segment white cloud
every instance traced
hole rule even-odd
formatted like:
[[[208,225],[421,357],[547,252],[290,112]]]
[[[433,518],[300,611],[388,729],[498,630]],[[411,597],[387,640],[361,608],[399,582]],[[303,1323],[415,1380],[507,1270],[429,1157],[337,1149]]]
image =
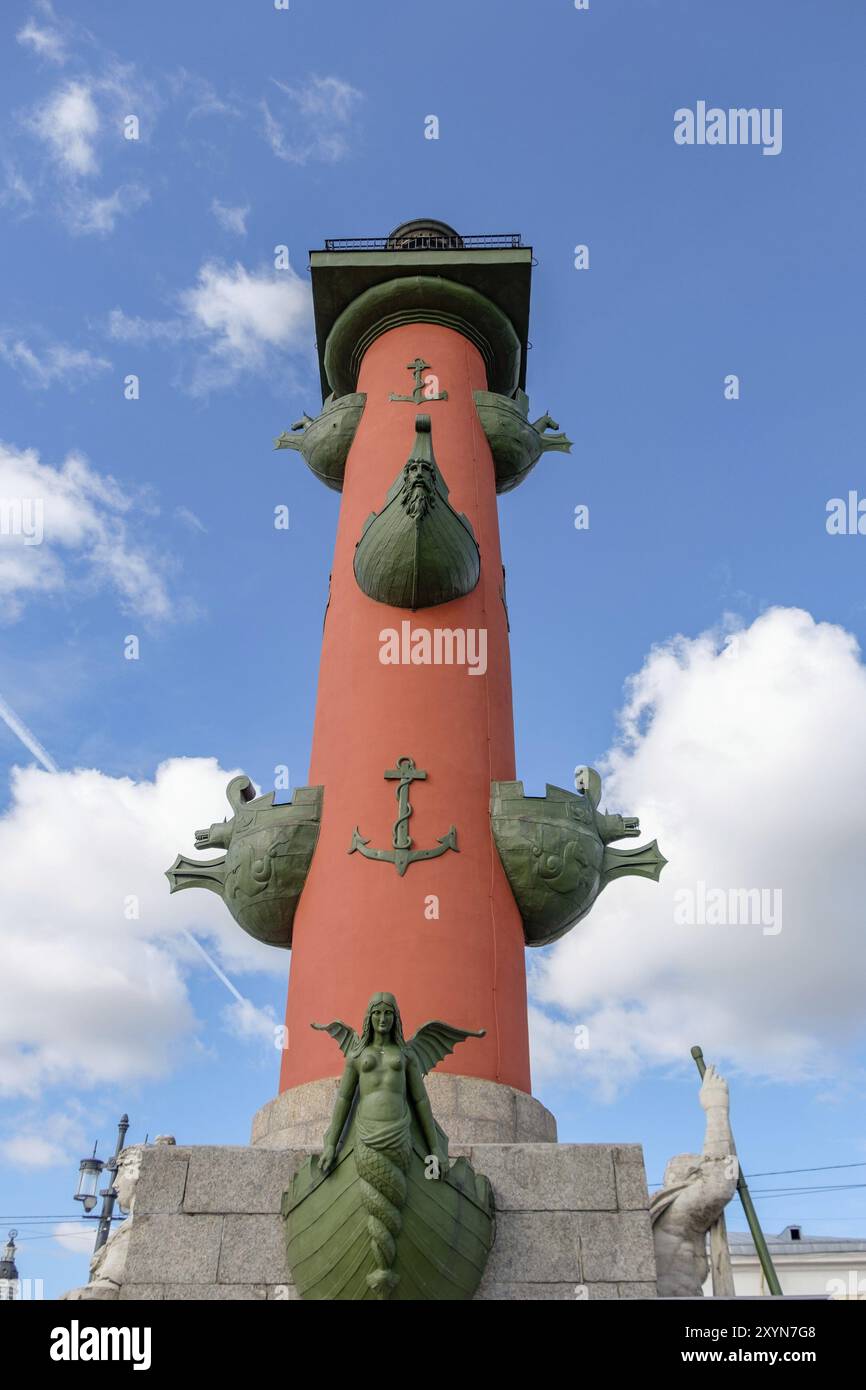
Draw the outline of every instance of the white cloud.
[[[79,1255],[83,1254],[92,1255],[95,1236],[93,1226],[79,1220],[78,1222],[70,1221],[57,1223],[53,1228],[53,1235],[55,1240],[63,1250]]]
[[[45,389],[57,383],[69,386],[74,386],[110,368],[111,364],[107,359],[95,355],[86,349],[74,348],[61,342],[51,343],[37,350],[8,330],[0,329],[0,359],[19,373],[26,383],[40,389]]]
[[[61,65],[67,60],[66,48],[62,37],[57,29],[41,25],[31,19],[26,22],[16,34],[16,41],[23,46],[31,48],[37,55],[49,62]]]
[[[178,320],[147,320],[141,317],[128,315],[118,307],[109,312],[107,325],[109,336],[114,340],[142,344],[159,340],[175,342],[188,335],[188,329]]]
[[[46,1086],[85,1088],[160,1077],[180,1065],[196,1043],[197,1026],[187,990],[187,975],[206,968],[182,936],[186,929],[205,935],[225,970],[263,969],[283,974],[287,957],[250,940],[234,923],[217,896],[193,890],[170,896],[164,873],[179,850],[190,851],[193,827],[225,815],[225,788],[232,775],[213,759],[179,759],[162,763],[152,782],[110,777],[94,769],[52,774],[33,768],[13,771],[11,806],[0,822],[0,1018],[0,1092],[36,1098]],[[262,1033],[274,1027],[264,1010],[235,1010],[233,1031]],[[39,1157],[25,1125],[19,1131],[19,1157]],[[132,895],[138,900],[138,920],[126,915]],[[64,1135],[49,1132],[47,1140],[60,1146]],[[54,1156],[48,1147],[41,1156],[47,1163]]]
[[[28,1112],[11,1121],[16,1129],[0,1142],[0,1157],[11,1166],[32,1169],[39,1169],[63,1166],[67,1167],[81,1156],[87,1141],[83,1120],[84,1116],[83,1108],[73,1099],[69,1099],[65,1109],[54,1109],[41,1113],[31,1107]]]
[[[567,1070],[574,1044],[574,1032],[572,1026],[548,1015],[540,1008],[530,1005],[528,1016],[533,1082],[557,1076]]]
[[[61,1147],[39,1135],[33,1134],[13,1135],[0,1144],[0,1153],[6,1161],[13,1166],[17,1166],[36,1169],[57,1166],[65,1162],[67,1157]]]
[[[262,1042],[278,1052],[275,1040],[279,1025],[272,1006],[260,1008],[245,998],[227,1005],[223,1011],[223,1021],[227,1031],[240,1040],[250,1040]]]
[[[184,68],[179,68],[169,75],[167,80],[169,89],[176,99],[187,98],[192,102],[187,112],[187,121],[204,117],[224,116],[236,118],[242,115],[240,107],[232,101],[227,100],[219,94],[211,81]]]
[[[191,322],[211,339],[212,351],[217,355],[250,366],[258,365],[268,347],[286,347],[310,329],[310,288],[293,270],[249,272],[238,262],[232,267],[209,261],[200,270],[197,285],[181,294],[181,303]]]
[[[322,78],[313,76],[303,85],[290,86],[273,78],[274,84],[282,94],[281,112],[276,116],[267,101],[262,101],[265,137],[275,156],[288,163],[302,165],[312,161],[336,162],[349,152],[349,137],[356,108],[363,99],[363,94],[348,83],[332,76]]]
[[[98,167],[95,145],[101,122],[90,84],[79,80],[73,80],[56,89],[29,117],[29,126],[33,133],[45,143],[52,157],[64,173],[74,176],[87,176],[97,173]]]
[[[538,1030],[538,1070],[593,1084],[609,1095],[651,1066],[687,1062],[690,1045],[700,1042],[707,1056],[756,1075],[794,1080],[842,1074],[845,1049],[862,1036],[866,970],[862,921],[866,866],[859,816],[866,759],[866,673],[852,634],[797,609],[772,609],[723,644],[718,633],[676,638],[654,650],[630,685],[622,717],[622,740],[609,756],[604,798],[611,810],[640,815],[645,838],[656,838],[669,861],[659,884],[623,878],[606,889],[588,918],[544,955],[530,955],[532,996],[547,1011]],[[775,934],[755,925],[676,925],[677,890],[695,890],[700,881],[709,888],[782,890],[782,930]],[[582,1052],[573,1047],[573,1025],[588,1026],[590,1047]]]
[[[180,506],[175,508],[174,515],[179,520],[191,530],[203,534],[207,534],[207,528],[198,516],[190,509],[186,507]]]
[[[88,196],[78,190],[68,198],[66,224],[72,233],[85,235],[90,234],[107,235],[113,232],[119,218],[128,216],[149,201],[150,194],[146,188],[137,184],[123,184],[107,196]]]
[[[4,503],[0,520],[0,599],[4,621],[20,618],[26,599],[68,588],[76,583],[91,587],[110,586],[120,595],[123,608],[151,620],[168,619],[172,606],[159,560],[140,545],[131,542],[125,518],[137,505],[110,476],[97,473],[82,455],[71,453],[58,470],[41,462],[37,451],[0,444],[0,500]]]
[[[242,373],[254,371],[276,374],[285,367],[286,354],[310,354],[313,342],[312,305],[309,284],[290,268],[249,270],[238,262],[232,265],[210,260],[201,266],[196,283],[178,295],[180,315],[172,320],[150,320],[128,315],[118,307],[109,313],[108,331],[115,340],[143,343],[150,341],[176,342],[187,341],[194,347],[185,366],[190,390],[196,394],[232,384]]]
[[[34,202],[34,193],[32,188],[13,161],[6,159],[3,165],[3,186],[0,192],[0,206],[17,208],[29,210]]]
[[[41,142],[62,176],[77,185],[99,173],[101,151],[128,153],[128,145],[124,137],[124,120],[129,115],[147,113],[139,128],[139,140],[145,142],[161,104],[160,92],[153,84],[139,76],[134,66],[104,56],[97,72],[67,80],[46,93],[23,118],[24,127]]]
[[[129,168],[130,147],[124,137],[124,122],[130,114],[141,117],[138,138],[141,146],[146,145],[162,101],[158,87],[138,75],[134,66],[122,62],[100,49],[94,71],[77,75],[44,92],[28,111],[19,114],[19,127],[36,140],[27,157],[28,181],[22,179],[13,160],[7,163],[5,188],[0,202],[32,211],[36,205],[49,206],[73,235],[107,235],[113,231],[119,218],[130,215],[148,201],[150,191],[137,181],[118,181],[116,172],[107,190],[96,185],[106,163]],[[11,150],[13,138],[10,134],[5,142]]]
[[[223,205],[218,199],[214,198],[211,205],[211,210],[219,225],[225,230],[236,235],[245,236],[247,231],[246,220],[250,210],[249,205],[239,206]]]

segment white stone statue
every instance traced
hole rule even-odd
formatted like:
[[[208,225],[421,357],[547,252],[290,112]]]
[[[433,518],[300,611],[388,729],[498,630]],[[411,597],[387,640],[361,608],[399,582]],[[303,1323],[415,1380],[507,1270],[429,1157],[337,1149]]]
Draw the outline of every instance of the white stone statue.
[[[121,1211],[128,1214],[127,1219],[118,1227],[112,1231],[104,1245],[93,1256],[90,1267],[90,1280],[87,1285],[69,1291],[61,1296],[63,1300],[116,1300],[123,1280],[134,1212],[135,1193],[140,1174],[145,1144],[127,1146],[120,1154],[113,1185]],[[157,1136],[156,1144],[175,1144],[174,1136]]]
[[[651,1198],[650,1208],[657,1268],[658,1292],[659,1297],[701,1296],[708,1271],[706,1240],[709,1229],[720,1217],[737,1188],[738,1167],[729,1119],[729,1097],[727,1083],[710,1064],[706,1069],[698,1097],[707,1117],[703,1154],[682,1154],[671,1159],[665,1168],[663,1188]]]

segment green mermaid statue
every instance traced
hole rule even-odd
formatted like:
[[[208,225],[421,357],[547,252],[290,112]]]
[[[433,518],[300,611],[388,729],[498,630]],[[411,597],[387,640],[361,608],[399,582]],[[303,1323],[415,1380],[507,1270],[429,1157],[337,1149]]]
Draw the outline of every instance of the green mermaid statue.
[[[325,1136],[317,1171],[325,1178],[336,1167],[341,1136],[350,1120],[360,1192],[374,1264],[365,1277],[369,1298],[390,1299],[401,1277],[394,1267],[407,1197],[407,1185],[413,1150],[413,1120],[425,1152],[423,1177],[447,1182],[449,1171],[448,1140],[435,1121],[422,1078],[462,1040],[485,1035],[435,1021],[424,1024],[410,1041],[405,1041],[399,1008],[394,995],[381,991],[370,999],[360,1034],[340,1020],[324,1025],[312,1024],[335,1038],[347,1058],[331,1123]]]

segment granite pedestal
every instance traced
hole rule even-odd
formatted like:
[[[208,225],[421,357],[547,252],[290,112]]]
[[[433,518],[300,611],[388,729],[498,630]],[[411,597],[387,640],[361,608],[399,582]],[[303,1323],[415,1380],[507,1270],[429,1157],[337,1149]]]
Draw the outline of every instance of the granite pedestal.
[[[582,1300],[656,1297],[655,1268],[642,1149],[635,1144],[558,1144],[554,1117],[532,1097],[497,1084],[442,1074],[426,1079],[435,1115],[451,1139],[451,1156],[464,1154],[492,1183],[496,1205],[496,1238],[477,1298],[483,1300]],[[158,1146],[144,1151],[120,1299],[298,1299],[286,1265],[284,1224],[280,1213],[282,1196],[311,1152],[321,1150],[321,1138],[330,1118],[336,1081],[316,1082],[279,1097],[255,1115],[252,1146]]]

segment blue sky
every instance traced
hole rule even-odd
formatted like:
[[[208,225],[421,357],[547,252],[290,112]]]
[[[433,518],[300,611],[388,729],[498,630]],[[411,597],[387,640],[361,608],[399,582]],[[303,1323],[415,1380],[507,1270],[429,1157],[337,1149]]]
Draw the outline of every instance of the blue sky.
[[[278,1059],[266,1031],[284,1012],[286,962],[238,943],[216,904],[168,898],[160,872],[222,808],[222,787],[236,768],[268,787],[278,763],[306,782],[321,627],[339,500],[271,439],[318,400],[306,257],[329,236],[382,235],[410,216],[433,215],[468,233],[519,231],[536,252],[528,393],[576,442],[571,456],[550,455],[500,507],[510,612],[519,775],[535,793],[587,760],[606,767],[611,809],[637,814],[671,860],[661,885],[615,884],[572,938],[531,958],[536,1092],[558,1115],[562,1140],[640,1140],[654,1182],[672,1153],[701,1145],[690,1044],[697,1041],[731,1078],[735,1134],[747,1173],[865,1162],[861,777],[866,763],[863,537],[827,535],[827,501],[866,487],[864,476],[862,6],[853,4],[593,0],[585,13],[566,0],[449,0],[387,14],[343,0],[131,6],[13,2],[3,7],[0,224],[6,280],[0,324],[1,496],[35,483],[48,499],[43,545],[0,535],[0,695],[60,770],[49,774],[7,721],[0,725],[0,852],[3,856],[0,1225],[21,1230],[21,1270],[55,1293],[82,1279],[86,1263],[28,1217],[69,1217],[78,1159],[129,1110],[132,1140],[167,1131],[188,1142],[245,1143],[252,1113],[276,1092]],[[783,889],[785,928],[673,926],[672,894],[693,883]],[[697,104],[783,109],[783,150],[675,145],[674,110]],[[866,1235],[862,1189],[760,1199],[764,1226]],[[193,930],[252,1006],[241,1008],[179,931]],[[593,1044],[582,1054],[569,1042],[576,1023],[588,1023]],[[836,1182],[822,1173],[753,1185]],[[288,533],[271,525],[276,504],[290,506]],[[130,923],[117,904],[138,896],[141,917]],[[274,271],[276,245],[288,246],[291,271]],[[576,244],[590,246],[590,269],[574,270]],[[727,374],[740,377],[740,399],[724,399]],[[572,524],[579,503],[591,508],[587,532]],[[139,140],[122,138],[127,115],[139,117]],[[439,140],[423,138],[428,114],[440,118]],[[139,400],[123,397],[128,375],[140,378]],[[123,658],[128,635],[139,637],[139,660]]]

